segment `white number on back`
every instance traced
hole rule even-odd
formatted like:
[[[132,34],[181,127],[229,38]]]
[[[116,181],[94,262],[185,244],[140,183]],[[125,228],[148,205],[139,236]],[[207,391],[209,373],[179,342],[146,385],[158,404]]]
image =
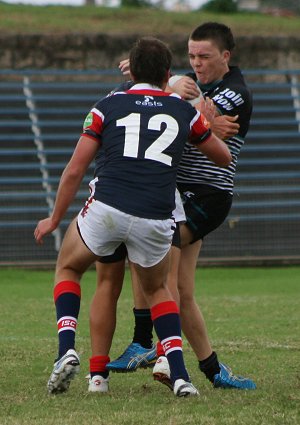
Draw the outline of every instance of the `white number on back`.
[[[167,125],[163,132],[145,151],[145,159],[148,159],[160,162],[170,166],[172,161],[172,157],[162,152],[172,144],[178,134],[179,127],[177,121],[171,116],[164,114],[157,114],[150,118],[148,125],[148,130],[154,130],[161,131],[162,124]],[[125,126],[125,133],[124,156],[137,158],[140,138],[140,113],[132,113],[124,118],[117,120],[116,125],[121,127]]]

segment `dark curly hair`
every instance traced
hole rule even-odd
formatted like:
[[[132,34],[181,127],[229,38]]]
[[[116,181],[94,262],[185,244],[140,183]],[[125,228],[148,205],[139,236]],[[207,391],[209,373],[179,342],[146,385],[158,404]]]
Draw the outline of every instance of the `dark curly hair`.
[[[143,37],[137,41],[131,49],[129,58],[130,60],[130,70],[135,82],[142,82],[152,84],[160,87],[168,78],[168,71],[170,70],[172,58],[172,54],[167,45],[158,39],[151,37]]]

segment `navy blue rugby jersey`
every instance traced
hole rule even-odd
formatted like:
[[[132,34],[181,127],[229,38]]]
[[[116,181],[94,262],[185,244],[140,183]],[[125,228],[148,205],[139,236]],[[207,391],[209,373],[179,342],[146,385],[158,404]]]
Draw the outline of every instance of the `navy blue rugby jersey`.
[[[195,73],[185,74],[194,79],[200,88],[204,96],[207,96],[213,100],[220,114],[234,116],[239,114],[238,122],[240,126],[239,133],[225,140],[231,152],[232,158],[232,162],[228,167],[222,168],[218,167],[197,149],[194,148],[191,144],[187,143],[184,149],[182,160],[179,166],[177,178],[178,183],[193,184],[204,184],[211,185],[222,190],[226,190],[233,194],[234,178],[238,156],[248,130],[252,111],[252,96],[246,84],[239,68],[235,66],[230,68],[229,72],[225,74],[222,80],[208,85],[201,85],[198,81]]]
[[[101,155],[96,157],[95,171],[98,178],[95,190],[94,198],[126,213],[140,217],[152,219],[165,219],[170,217],[175,206],[175,187],[177,170],[181,157],[184,145],[188,138],[195,146],[208,140],[211,132],[204,124],[204,119],[199,112],[181,99],[178,95],[166,93],[159,89],[147,84],[136,84],[130,90],[117,92],[99,101],[92,109],[85,120],[83,134],[98,141],[105,158],[104,163],[98,164],[101,159]]]

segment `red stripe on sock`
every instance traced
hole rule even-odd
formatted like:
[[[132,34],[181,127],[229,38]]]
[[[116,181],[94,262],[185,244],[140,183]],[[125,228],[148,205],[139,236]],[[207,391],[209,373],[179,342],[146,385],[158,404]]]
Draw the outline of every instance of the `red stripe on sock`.
[[[69,316],[65,316],[61,318],[60,318],[57,323],[58,332],[60,332],[66,330],[73,330],[75,333],[76,331],[77,325],[77,321],[76,318]]]
[[[167,338],[161,342],[165,353],[165,355],[167,355],[171,352],[177,350],[181,350],[182,352],[182,340],[181,338],[177,336],[175,336]]]
[[[110,357],[108,356],[94,356],[89,359],[90,365],[90,372],[105,372],[106,370],[106,366],[110,361]]]
[[[58,283],[57,283],[55,287],[54,288],[54,301],[55,303],[59,296],[65,293],[72,293],[76,295],[80,298],[81,298],[81,289],[80,285],[76,282],[70,281],[62,281]]]
[[[153,321],[159,317],[168,314],[175,313],[179,314],[179,310],[177,305],[175,301],[166,301],[161,303],[157,304],[151,308],[151,315],[152,321]]]

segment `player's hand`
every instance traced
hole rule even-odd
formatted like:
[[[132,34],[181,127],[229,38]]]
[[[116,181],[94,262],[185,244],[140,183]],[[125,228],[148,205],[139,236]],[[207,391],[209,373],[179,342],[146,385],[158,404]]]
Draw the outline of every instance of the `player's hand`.
[[[199,109],[200,111],[204,116],[208,122],[207,125],[211,126],[212,128],[215,119],[216,111],[216,107],[213,101],[208,97],[204,98],[203,96],[200,101],[196,106],[196,109]]]
[[[55,230],[57,226],[53,223],[53,221],[51,217],[47,218],[39,221],[34,232],[34,236],[37,244],[43,244],[43,237],[50,233],[51,233]]]
[[[239,132],[240,125],[236,122],[238,118],[238,115],[234,116],[225,115],[221,115],[216,117],[211,125],[212,130],[220,139],[224,140],[235,135]]]
[[[186,76],[182,76],[178,81],[173,84],[169,84],[170,88],[171,87],[172,91],[180,95],[183,99],[187,100],[191,100],[197,98],[199,95],[199,89],[195,82],[192,78]]]
[[[123,75],[129,75],[130,73],[130,68],[129,70],[130,64],[129,59],[124,59],[126,60],[122,60],[119,64],[119,68],[121,71]]]

